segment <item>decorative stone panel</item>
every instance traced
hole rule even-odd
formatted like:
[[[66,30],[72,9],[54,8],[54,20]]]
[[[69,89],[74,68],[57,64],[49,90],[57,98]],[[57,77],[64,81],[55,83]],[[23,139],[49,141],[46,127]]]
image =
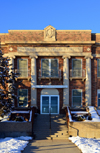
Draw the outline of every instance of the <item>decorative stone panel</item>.
[[[44,41],[56,41],[55,35],[56,31],[55,28],[50,25],[48,26],[44,29]]]

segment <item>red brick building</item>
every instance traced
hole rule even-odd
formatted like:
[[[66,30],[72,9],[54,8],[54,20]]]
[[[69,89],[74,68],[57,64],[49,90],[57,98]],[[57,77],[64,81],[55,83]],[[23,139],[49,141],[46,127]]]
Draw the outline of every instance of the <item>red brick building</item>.
[[[20,72],[20,74],[16,81],[22,80],[22,83],[19,84],[16,93],[19,97],[19,100],[14,102],[16,107],[25,107],[32,106],[36,107],[38,111],[42,114],[48,114],[51,110],[51,113],[56,114],[62,113],[64,107],[68,106],[77,107],[91,105],[98,107],[100,106],[100,34],[91,33],[91,30],[56,30],[53,26],[48,26],[43,30],[9,30],[7,34],[0,34],[1,41],[1,45],[4,56],[11,58],[10,63],[12,63],[14,68],[16,72]]]

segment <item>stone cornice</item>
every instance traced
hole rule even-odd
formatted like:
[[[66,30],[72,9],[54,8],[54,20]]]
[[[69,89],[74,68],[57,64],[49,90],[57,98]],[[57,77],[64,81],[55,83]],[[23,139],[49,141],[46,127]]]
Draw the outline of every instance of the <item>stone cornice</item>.
[[[52,53],[53,52],[46,53],[48,52],[40,53],[35,53],[29,52],[31,53],[24,52],[18,53],[20,52],[10,52],[8,53],[3,55],[4,57],[8,57],[13,58],[16,56],[29,56],[31,58],[38,58],[38,56],[62,56],[64,58],[70,58],[72,56],[76,56],[76,53],[61,53],[63,52],[57,53],[59,52],[55,53],[56,52]],[[82,56],[88,58],[92,58],[92,57],[91,53],[87,53],[83,52],[81,53],[77,53],[77,57],[80,56]]]
[[[70,45],[71,44],[71,45],[76,45],[77,44],[77,45],[92,45],[92,44],[95,44],[95,41],[5,41],[5,43],[3,43],[3,44],[12,44],[12,45],[15,45],[15,44],[66,44],[66,45]],[[1,44],[2,44],[2,43]]]
[[[28,32],[32,32],[30,31],[34,32],[37,31],[35,32],[40,31],[38,32],[42,31],[41,32],[45,30],[8,30],[8,32],[25,32],[23,31]]]
[[[76,31],[87,31],[85,32],[90,31],[91,33],[91,30],[55,30],[58,31],[71,31],[69,32],[73,31],[71,32]]]

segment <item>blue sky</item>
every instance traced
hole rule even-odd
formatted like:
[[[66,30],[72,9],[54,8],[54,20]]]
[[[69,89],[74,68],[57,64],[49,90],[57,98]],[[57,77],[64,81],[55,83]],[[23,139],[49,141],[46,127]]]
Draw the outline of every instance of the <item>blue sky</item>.
[[[0,0],[0,33],[8,33],[8,30],[43,30],[46,26],[50,25],[54,26],[57,30],[92,30],[92,33],[100,33],[100,0]]]

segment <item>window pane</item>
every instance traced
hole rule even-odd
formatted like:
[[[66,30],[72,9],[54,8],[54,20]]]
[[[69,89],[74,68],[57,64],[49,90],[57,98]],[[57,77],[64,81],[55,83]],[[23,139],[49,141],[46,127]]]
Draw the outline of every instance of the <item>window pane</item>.
[[[19,96],[26,96],[27,94],[27,90],[23,89],[19,89]]]
[[[48,77],[49,75],[49,60],[47,59],[43,59],[42,62],[42,76],[44,77]]]
[[[100,77],[100,70],[98,70],[98,77]]]
[[[58,97],[51,97],[51,113],[58,113]]]
[[[73,69],[81,69],[81,59],[74,59],[73,62]]]
[[[73,96],[81,96],[81,90],[73,90]]]
[[[98,59],[98,66],[100,66],[100,59]]]
[[[18,62],[18,67],[20,75],[20,77],[27,77],[28,76],[27,65],[27,60],[25,59],[20,59],[18,60],[19,64]]]
[[[73,97],[73,106],[81,106],[81,97]]]
[[[100,93],[98,93],[98,106],[100,106]]]
[[[97,67],[98,73],[98,77],[100,77],[100,59],[98,59],[97,62]]]
[[[48,105],[49,107],[49,97],[42,97],[42,105]]]
[[[26,106],[27,104],[28,99],[27,98],[28,96],[27,89],[20,89],[18,90],[19,94],[19,106],[21,107],[22,106]]]
[[[25,59],[19,59],[19,68],[26,69],[27,67],[27,60]]]
[[[81,77],[82,75],[81,61],[81,59],[74,59],[72,63],[73,63],[72,69],[73,67],[72,76],[75,77]]]
[[[58,63],[57,59],[51,59],[51,76],[53,77],[55,77],[53,76],[58,77]]]

